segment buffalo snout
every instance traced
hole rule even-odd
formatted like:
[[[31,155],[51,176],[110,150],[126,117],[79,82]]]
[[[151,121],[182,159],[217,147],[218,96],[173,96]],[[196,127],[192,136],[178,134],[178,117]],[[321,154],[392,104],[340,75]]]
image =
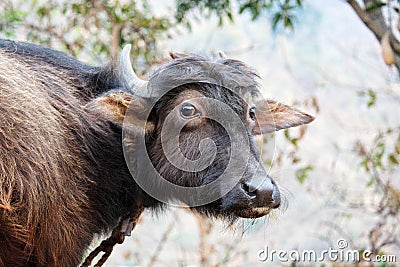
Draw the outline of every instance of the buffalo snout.
[[[272,208],[278,208],[281,202],[280,193],[278,188],[275,182],[268,176],[262,179],[252,179],[252,181],[244,182],[241,185],[243,191],[247,196],[253,200],[252,206],[255,208],[265,208],[263,207]]]

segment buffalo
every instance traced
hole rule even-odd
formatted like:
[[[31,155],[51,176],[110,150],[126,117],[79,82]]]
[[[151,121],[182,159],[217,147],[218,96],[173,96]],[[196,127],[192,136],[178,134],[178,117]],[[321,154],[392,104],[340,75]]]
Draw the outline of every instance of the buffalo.
[[[0,39],[0,266],[79,266],[94,235],[109,233],[126,223],[136,220],[144,209],[158,210],[170,202],[181,203],[206,216],[232,220],[240,217],[253,218],[264,216],[280,205],[281,197],[277,185],[263,168],[253,136],[308,123],[314,120],[312,116],[272,100],[261,100],[258,88],[258,77],[255,71],[242,62],[224,57],[212,58],[198,55],[171,53],[172,60],[159,67],[150,77],[149,81],[140,80],[132,69],[129,58],[130,45],[122,51],[119,64],[113,62],[100,67],[88,65],[57,51],[33,44]],[[181,190],[163,190],[165,180],[172,189],[174,185],[191,192],[189,196]],[[211,188],[206,187],[222,177],[221,181]],[[235,169],[239,164],[243,165],[240,171]],[[204,189],[192,192],[193,187]],[[237,162],[230,166],[232,160]]]

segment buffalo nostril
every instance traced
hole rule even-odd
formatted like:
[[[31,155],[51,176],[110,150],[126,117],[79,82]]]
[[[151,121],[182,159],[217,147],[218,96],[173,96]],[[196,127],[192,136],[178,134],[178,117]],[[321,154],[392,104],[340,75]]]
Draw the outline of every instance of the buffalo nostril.
[[[241,186],[243,190],[247,195],[253,199],[254,197],[255,199],[257,195],[256,194],[256,188],[254,188],[250,185],[246,183],[242,183],[242,185]]]
[[[243,190],[255,201],[254,203],[257,207],[261,207],[278,208],[281,202],[279,190],[275,183],[271,180],[264,180],[263,182],[258,184],[250,183],[243,183],[242,186]]]
[[[250,199],[251,199],[255,202],[253,204],[257,207],[267,207],[275,209],[279,207],[281,203],[280,193],[278,188],[274,182],[270,180],[264,180],[262,183],[258,184],[247,182],[241,184],[242,189]]]
[[[273,203],[272,208],[276,209],[277,208],[279,207],[281,203],[281,199],[279,190],[275,185],[274,190],[272,196]]]

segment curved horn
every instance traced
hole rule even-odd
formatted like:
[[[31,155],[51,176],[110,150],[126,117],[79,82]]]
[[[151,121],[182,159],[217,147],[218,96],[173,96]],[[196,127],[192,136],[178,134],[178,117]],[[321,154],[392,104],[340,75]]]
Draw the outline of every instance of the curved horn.
[[[139,78],[134,71],[131,64],[130,56],[131,44],[126,44],[128,45],[125,45],[121,53],[120,58],[120,68],[122,79],[125,85],[128,89],[132,91],[135,89],[140,88],[147,85],[148,82]]]
[[[226,59],[228,58],[226,54],[221,50],[218,52],[219,56],[220,57]]]

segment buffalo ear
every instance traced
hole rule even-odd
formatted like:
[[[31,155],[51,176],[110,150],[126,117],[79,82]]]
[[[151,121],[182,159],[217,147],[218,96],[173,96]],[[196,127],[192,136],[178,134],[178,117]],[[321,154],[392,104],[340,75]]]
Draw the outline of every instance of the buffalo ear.
[[[187,54],[175,52],[169,51],[169,56],[173,59],[178,59],[182,58],[187,57]]]
[[[269,133],[283,129],[298,126],[312,122],[314,119],[314,117],[310,115],[296,109],[275,101],[271,100],[264,100],[255,103],[255,107],[256,125],[253,129],[253,134],[257,135]]]
[[[153,122],[147,120],[147,116],[144,115],[145,107],[147,100],[143,98],[136,96],[129,92],[121,91],[112,91],[98,97],[87,104],[85,108],[91,110],[97,110],[97,112],[102,113],[109,120],[118,125],[122,127],[129,108],[129,118],[125,121],[132,127],[141,127],[142,125],[146,125],[146,131],[154,128]]]

